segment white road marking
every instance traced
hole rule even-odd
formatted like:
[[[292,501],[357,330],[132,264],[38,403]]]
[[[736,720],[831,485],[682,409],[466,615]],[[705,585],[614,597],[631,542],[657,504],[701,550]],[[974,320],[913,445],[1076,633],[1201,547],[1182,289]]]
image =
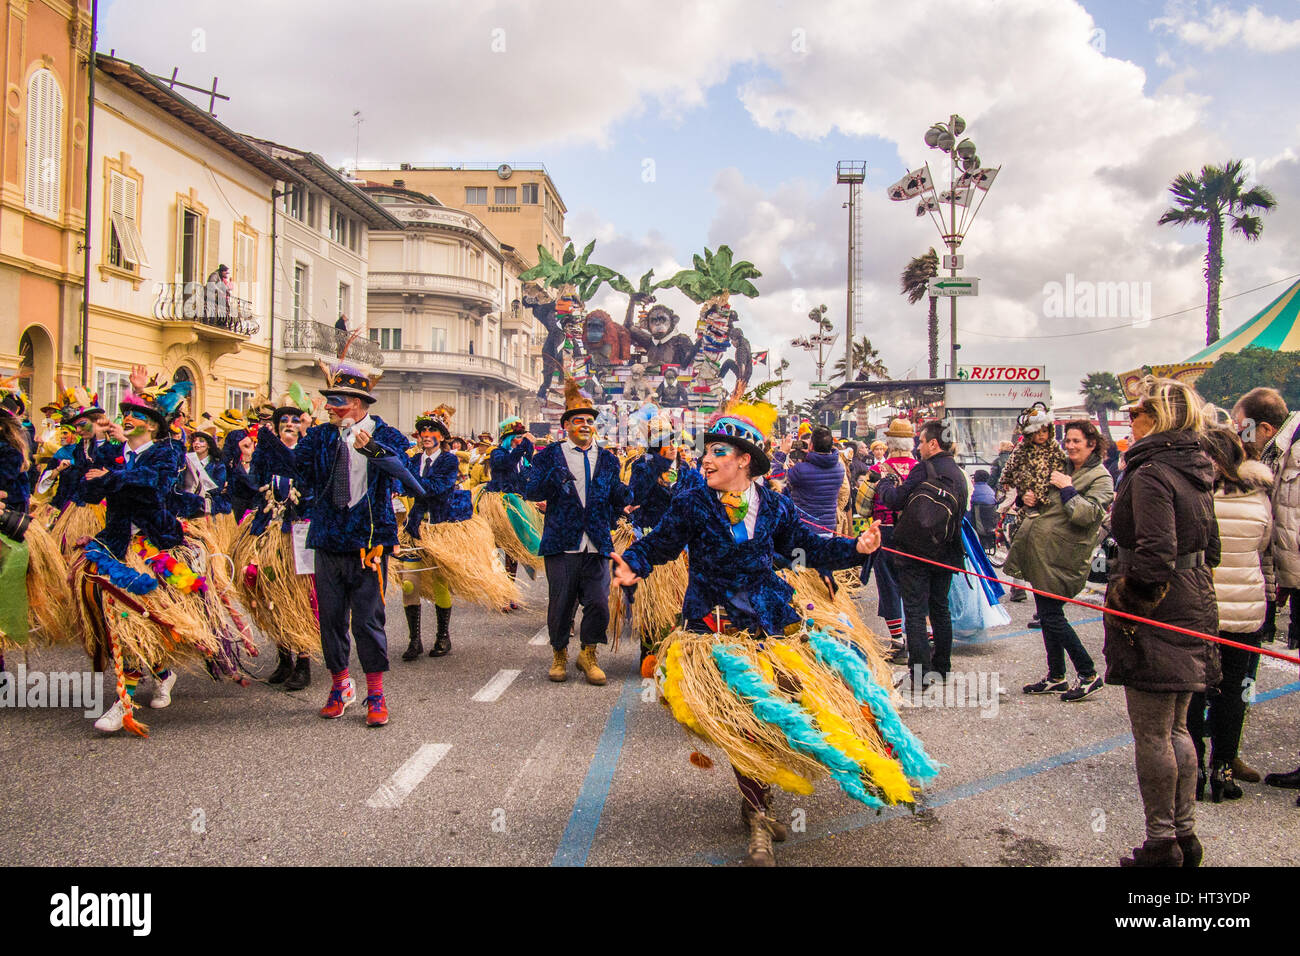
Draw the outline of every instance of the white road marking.
[[[499,699],[514,679],[518,677],[522,670],[516,669],[504,669],[500,671],[470,699],[477,702],[493,702]]]
[[[549,633],[547,628],[543,627],[529,642],[529,646],[544,646],[549,644]]]
[[[423,744],[415,754],[399,767],[386,782],[379,787],[366,802],[367,806],[376,809],[394,809],[400,807],[406,798],[421,782],[450,749],[452,744]]]

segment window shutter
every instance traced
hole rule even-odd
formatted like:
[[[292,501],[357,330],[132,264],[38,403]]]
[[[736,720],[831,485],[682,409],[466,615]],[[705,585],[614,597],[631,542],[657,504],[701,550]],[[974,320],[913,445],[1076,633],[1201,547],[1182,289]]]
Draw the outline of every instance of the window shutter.
[[[41,69],[33,74],[28,85],[27,136],[25,202],[32,210],[56,219],[60,210],[63,106],[62,95],[52,71]]]
[[[177,200],[176,207],[174,242],[174,282],[178,285],[184,281],[184,225],[186,208],[183,202]]]
[[[110,171],[110,215],[119,215],[125,213],[125,176],[115,171]]]
[[[139,189],[137,181],[133,178],[122,176],[123,190],[122,210],[135,264],[147,268],[149,263],[142,238],[139,231]]]
[[[206,240],[205,244],[206,264],[204,278],[216,270],[219,263],[220,249],[219,245],[220,227],[220,222],[207,217],[206,224]]]

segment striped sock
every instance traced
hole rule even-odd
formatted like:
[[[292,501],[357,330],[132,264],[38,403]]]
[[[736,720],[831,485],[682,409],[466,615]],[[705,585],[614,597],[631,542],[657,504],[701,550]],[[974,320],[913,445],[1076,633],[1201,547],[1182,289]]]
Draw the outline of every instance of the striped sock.
[[[123,675],[125,690],[129,697],[134,700],[138,684],[143,675],[141,671],[124,671]]]
[[[384,692],[383,687],[383,672],[368,673],[366,675],[367,695],[372,696],[377,695],[382,696]]]
[[[886,620],[886,622],[891,638],[898,639],[902,637],[903,629],[903,624],[902,619],[894,619],[892,620]]]
[[[331,672],[332,678],[332,688],[335,690],[343,690],[349,677],[349,672],[346,668],[337,672]]]

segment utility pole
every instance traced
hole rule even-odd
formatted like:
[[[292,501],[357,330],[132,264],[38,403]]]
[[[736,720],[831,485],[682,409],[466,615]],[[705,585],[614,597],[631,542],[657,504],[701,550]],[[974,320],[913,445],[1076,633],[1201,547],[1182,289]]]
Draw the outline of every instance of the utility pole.
[[[849,200],[846,205],[849,211],[846,320],[846,371],[845,382],[854,380],[853,348],[855,325],[857,279],[860,268],[860,210],[858,201],[862,184],[865,179],[866,161],[840,161],[837,165],[837,184],[847,184],[849,188]]]

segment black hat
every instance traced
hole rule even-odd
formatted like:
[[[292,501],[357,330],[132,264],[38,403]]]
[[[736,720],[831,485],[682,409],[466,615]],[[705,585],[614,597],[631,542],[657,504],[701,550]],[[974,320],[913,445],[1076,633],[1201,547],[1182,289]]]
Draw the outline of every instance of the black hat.
[[[280,425],[282,419],[287,416],[296,419],[305,411],[294,405],[277,406],[274,410],[271,417],[271,421],[273,429],[278,432]]]

